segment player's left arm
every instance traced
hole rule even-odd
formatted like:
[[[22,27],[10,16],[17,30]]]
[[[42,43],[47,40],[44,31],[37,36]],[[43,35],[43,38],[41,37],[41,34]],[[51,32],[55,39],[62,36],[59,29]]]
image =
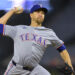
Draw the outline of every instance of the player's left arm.
[[[64,71],[66,75],[67,73],[71,75],[74,75],[74,71],[71,61],[70,56],[64,44],[60,47],[56,49],[59,51],[59,52],[62,59],[64,60],[65,64],[65,69],[64,67],[65,71]]]
[[[66,46],[65,46],[63,41],[58,38],[54,31],[52,33],[52,38],[54,39],[51,40],[52,46],[54,46],[59,52],[61,57],[64,61],[64,63],[66,63],[69,68],[73,71],[73,67],[71,61],[70,56],[66,48]]]
[[[64,50],[60,52],[61,57],[64,61],[65,63],[69,65],[72,69],[73,71],[73,67],[71,61],[70,56],[67,50],[68,49],[64,49]]]
[[[67,64],[73,69],[71,61],[70,56],[67,50],[65,45],[64,44],[57,48],[57,50],[58,50],[60,54],[62,59],[63,59],[66,64]]]

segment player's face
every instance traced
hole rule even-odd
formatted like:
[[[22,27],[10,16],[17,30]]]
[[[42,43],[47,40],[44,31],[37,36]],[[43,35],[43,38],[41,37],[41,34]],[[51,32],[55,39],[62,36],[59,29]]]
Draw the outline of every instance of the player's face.
[[[38,23],[42,23],[44,20],[45,15],[44,11],[40,10],[38,11],[36,11],[31,14],[31,18],[32,20],[37,22]]]

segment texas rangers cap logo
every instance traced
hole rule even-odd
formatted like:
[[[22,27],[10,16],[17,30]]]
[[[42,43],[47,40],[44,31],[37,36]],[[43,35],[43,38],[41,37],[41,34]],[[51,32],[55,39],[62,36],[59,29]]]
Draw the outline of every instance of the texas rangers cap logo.
[[[39,10],[40,9],[46,13],[47,13],[48,10],[44,7],[43,8],[42,4],[39,4],[35,5],[31,8],[30,13],[34,13],[32,12]]]
[[[39,4],[41,8],[42,8],[42,4]]]

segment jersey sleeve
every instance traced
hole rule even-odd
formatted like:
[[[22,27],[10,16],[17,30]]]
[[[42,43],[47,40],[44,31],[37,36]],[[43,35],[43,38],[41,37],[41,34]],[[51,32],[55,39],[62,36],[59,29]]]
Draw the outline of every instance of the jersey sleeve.
[[[0,24],[0,34],[8,36],[12,38],[14,38],[16,34],[16,30],[17,31],[15,26],[12,26]]]
[[[0,24],[0,34],[4,35],[3,34],[4,30],[4,24]]]
[[[57,49],[63,45],[65,43],[60,39],[59,38],[53,30],[50,32],[50,36],[51,40],[50,38],[51,45],[55,47]]]

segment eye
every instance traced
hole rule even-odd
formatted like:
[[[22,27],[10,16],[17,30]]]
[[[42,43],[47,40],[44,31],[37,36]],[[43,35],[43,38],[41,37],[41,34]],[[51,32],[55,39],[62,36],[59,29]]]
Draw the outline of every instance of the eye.
[[[35,11],[37,13],[42,13],[40,14],[45,15],[45,12],[41,10]]]
[[[44,15],[45,13],[42,11],[43,12],[39,12]]]

